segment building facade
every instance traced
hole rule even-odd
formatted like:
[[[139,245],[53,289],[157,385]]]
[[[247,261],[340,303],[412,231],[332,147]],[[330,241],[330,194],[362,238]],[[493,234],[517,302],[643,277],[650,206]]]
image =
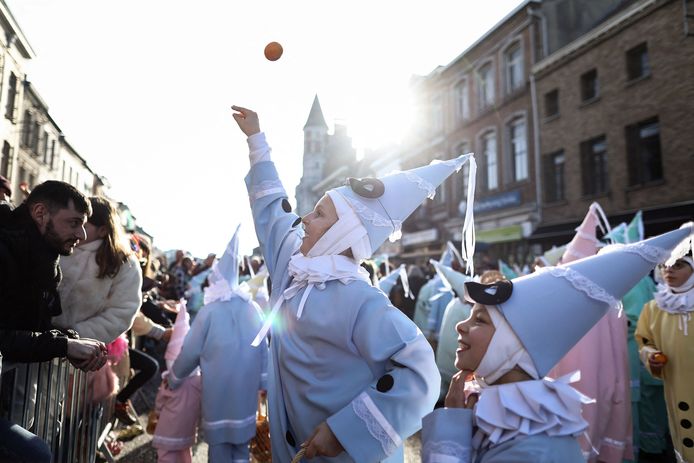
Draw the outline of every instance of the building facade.
[[[0,153],[0,175],[9,179],[13,187],[13,198],[21,194],[19,188],[17,160],[22,132],[21,122],[23,109],[24,93],[24,83],[26,76],[24,69],[26,62],[35,56],[34,51],[5,3],[0,0],[0,26],[2,30],[0,37],[0,110],[3,114],[0,118],[0,142],[2,146]]]
[[[480,247],[492,254],[518,255],[517,261],[528,259],[527,239],[538,222],[538,209],[536,179],[534,121],[529,81],[530,69],[541,56],[539,19],[534,14],[540,3],[525,2],[508,15],[476,42],[446,66],[441,66],[425,77],[414,78],[412,88],[419,106],[417,113],[428,115],[403,154],[402,168],[410,168],[425,164],[434,159],[447,159],[469,152],[474,152],[478,167],[475,203],[475,221]],[[460,241],[467,195],[469,165],[448,180],[438,190],[435,198],[417,211],[403,226],[404,258],[420,262],[439,255],[447,240]]]
[[[694,167],[694,119],[694,30],[687,31],[687,2],[663,0],[641,0],[630,4],[595,28],[536,64],[533,69],[540,120],[543,207],[541,212],[542,226],[535,231],[531,240],[544,248],[569,241],[592,201],[597,201],[605,210],[612,225],[629,220],[637,210],[643,210],[647,236],[677,227],[694,216],[694,183],[691,178]]]

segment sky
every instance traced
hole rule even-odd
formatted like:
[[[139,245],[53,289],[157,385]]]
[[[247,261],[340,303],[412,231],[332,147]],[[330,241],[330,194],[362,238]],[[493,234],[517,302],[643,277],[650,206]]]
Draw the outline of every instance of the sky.
[[[301,177],[304,125],[316,93],[331,131],[335,121],[346,124],[359,154],[366,148],[398,142],[417,119],[410,106],[409,78],[426,74],[451,61],[522,2],[518,0],[473,1],[467,0],[390,1],[262,0],[119,0],[5,0],[37,55],[27,63],[27,77],[49,107],[49,111],[69,141],[95,172],[109,179],[112,199],[126,203],[160,249],[184,248],[200,258],[211,252],[222,253],[237,224],[242,223],[240,246],[248,254],[256,244],[243,178],[248,170],[247,142],[230,115],[232,103],[257,110],[282,180],[293,204],[295,188]],[[262,53],[266,43],[280,41],[285,52],[279,61],[268,62]]]

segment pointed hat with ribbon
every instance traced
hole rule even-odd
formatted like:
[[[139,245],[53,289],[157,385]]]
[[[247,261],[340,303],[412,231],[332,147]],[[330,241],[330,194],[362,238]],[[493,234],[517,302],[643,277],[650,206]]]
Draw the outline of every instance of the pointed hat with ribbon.
[[[676,247],[692,233],[692,224],[683,228],[636,243],[624,245],[615,244],[602,249],[599,254],[556,267],[545,267],[530,275],[518,278],[510,282],[500,282],[490,285],[466,282],[466,298],[485,305],[497,305],[531,357],[539,375],[544,376],[605,314],[612,307],[618,307],[621,298],[659,263],[665,262]]]

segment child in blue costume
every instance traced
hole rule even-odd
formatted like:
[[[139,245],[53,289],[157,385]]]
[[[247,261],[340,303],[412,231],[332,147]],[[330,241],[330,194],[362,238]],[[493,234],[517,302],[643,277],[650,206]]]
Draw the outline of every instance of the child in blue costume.
[[[329,191],[303,219],[293,213],[270,156],[270,149],[260,128],[257,113],[234,105],[234,118],[248,139],[251,167],[246,179],[256,231],[272,283],[270,363],[268,394],[273,462],[288,463],[303,446],[306,450],[305,457],[314,461],[353,462],[403,461],[403,441],[421,427],[421,420],[435,405],[440,381],[431,347],[416,326],[391,304],[383,292],[369,284],[368,275],[359,265],[359,260],[369,257],[391,233],[399,231],[401,222],[449,175],[467,160],[469,156],[386,177],[382,179],[351,180],[351,187],[342,187]],[[265,337],[270,326],[267,322],[256,338],[256,343]],[[300,225],[303,221],[304,238]]]
[[[256,412],[259,392],[264,394],[266,387],[268,350],[266,341],[254,348],[250,343],[262,325],[262,313],[260,308],[250,300],[250,294],[240,289],[238,283],[238,227],[222,258],[213,266],[208,279],[209,284],[204,293],[204,305],[197,315],[184,341],[181,351],[171,369],[168,378],[169,387],[175,389],[199,365],[202,371],[202,425],[205,440],[209,445],[209,462],[249,462],[249,442],[256,434]]]
[[[577,378],[575,373],[555,380],[542,377],[610,310],[618,310],[619,300],[657,264],[666,260],[672,251],[692,230],[690,226],[644,241],[627,245],[610,245],[596,255],[556,267],[546,267],[530,275],[489,285],[471,282],[465,283],[466,299],[475,303],[470,318],[457,325],[459,349],[456,353],[456,366],[460,371],[453,377],[444,408],[435,411],[423,419],[423,462],[495,463],[500,462],[576,463],[586,461],[576,437],[585,431],[588,423],[581,417],[581,406],[590,400],[568,384]]]

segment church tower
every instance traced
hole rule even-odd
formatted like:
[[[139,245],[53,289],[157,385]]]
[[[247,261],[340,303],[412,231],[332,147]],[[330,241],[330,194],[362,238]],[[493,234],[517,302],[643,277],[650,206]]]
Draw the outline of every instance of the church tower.
[[[316,202],[320,199],[319,194],[313,191],[313,187],[322,180],[326,161],[326,151],[328,143],[328,127],[322,112],[318,97],[316,94],[307,120],[303,129],[304,135],[303,174],[300,182],[296,189],[297,213],[302,216],[311,211]]]

